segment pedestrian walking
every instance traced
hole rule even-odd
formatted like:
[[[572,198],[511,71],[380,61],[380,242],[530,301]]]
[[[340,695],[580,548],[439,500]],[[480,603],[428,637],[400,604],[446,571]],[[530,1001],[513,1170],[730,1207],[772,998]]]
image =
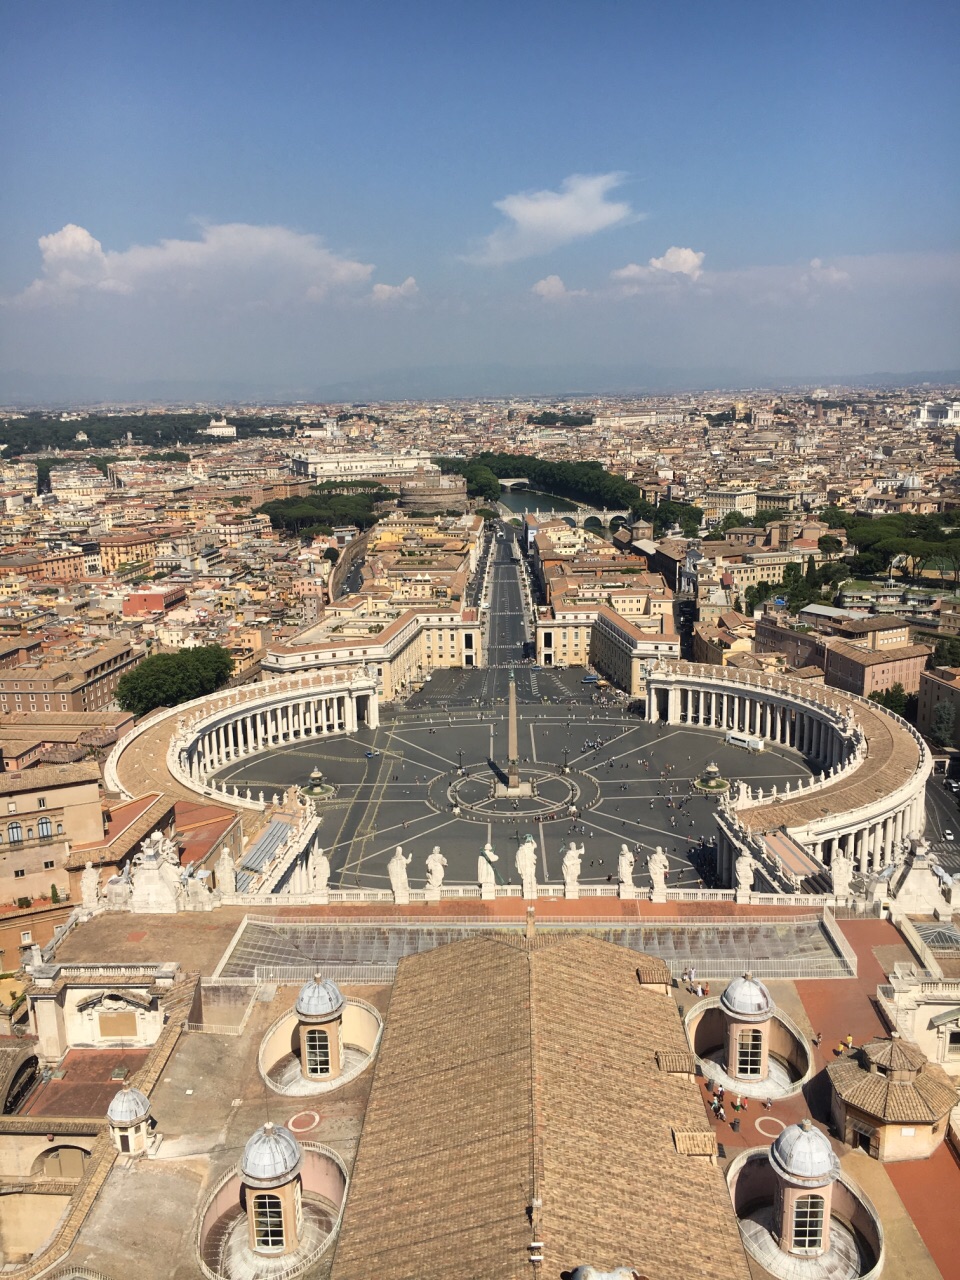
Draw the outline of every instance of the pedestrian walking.
[[[704,993],[702,985],[698,983],[696,989],[696,994],[698,998],[702,998]]]
[[[724,1108],[721,1104],[717,1113],[717,1117],[720,1122],[726,1122],[726,1116]]]
[[[688,985],[689,979],[689,967],[685,967],[682,973],[682,982],[685,987],[689,986]]]
[[[819,1048],[822,1042],[822,1032],[818,1032],[813,1039],[813,1043],[815,1047]]]
[[[848,1033],[846,1037],[846,1046],[848,1051],[852,1050],[853,1044],[853,1038],[852,1033]]]

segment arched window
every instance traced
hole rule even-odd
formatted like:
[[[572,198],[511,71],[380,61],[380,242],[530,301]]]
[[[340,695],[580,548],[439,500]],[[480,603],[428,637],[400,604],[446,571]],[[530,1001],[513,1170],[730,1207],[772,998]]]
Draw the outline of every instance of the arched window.
[[[42,817],[38,823],[38,835],[40,839],[49,839],[52,835],[52,826],[50,818]]]
[[[314,1027],[306,1030],[305,1036],[306,1070],[308,1076],[320,1076],[330,1074],[330,1050],[328,1034],[326,1030]]]
[[[800,1197],[795,1201],[792,1240],[792,1251],[803,1253],[816,1253],[822,1249],[824,1214],[825,1202],[823,1196],[813,1194]]]
[[[738,1077],[760,1077],[762,1062],[762,1032],[756,1029],[740,1031],[738,1038],[737,1073]]]
[[[56,831],[58,835],[63,835],[63,824],[58,822],[56,825]]]
[[[268,1253],[282,1252],[285,1244],[283,1222],[282,1203],[279,1196],[268,1193],[260,1193],[254,1196],[253,1206],[255,1247],[258,1251]]]
[[[21,824],[15,821],[8,824],[8,838],[11,843],[21,843],[23,839],[23,833]]]

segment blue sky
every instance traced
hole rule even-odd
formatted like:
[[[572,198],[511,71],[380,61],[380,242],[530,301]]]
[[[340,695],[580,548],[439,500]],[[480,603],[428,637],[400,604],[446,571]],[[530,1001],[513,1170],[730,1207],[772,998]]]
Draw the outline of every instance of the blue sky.
[[[952,3],[839,0],[801,5],[593,0],[575,3],[293,2],[33,3],[6,7],[0,65],[5,121],[0,140],[0,389],[22,382],[229,387],[272,394],[435,371],[506,368],[541,380],[559,369],[590,380],[667,370],[697,379],[956,368],[960,289],[957,42],[960,8]]]

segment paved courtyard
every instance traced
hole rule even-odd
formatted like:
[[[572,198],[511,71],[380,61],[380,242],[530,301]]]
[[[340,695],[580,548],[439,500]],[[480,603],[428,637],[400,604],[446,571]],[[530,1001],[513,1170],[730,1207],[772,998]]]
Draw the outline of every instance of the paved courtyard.
[[[790,749],[774,748],[755,755],[725,744],[722,733],[704,729],[649,725],[622,702],[598,706],[596,686],[582,683],[583,670],[541,671],[519,664],[516,669],[522,777],[535,784],[530,798],[496,800],[490,795],[506,760],[509,666],[438,672],[402,707],[385,710],[379,729],[288,747],[228,766],[218,780],[268,794],[294,783],[305,785],[316,768],[335,789],[333,797],[320,803],[320,841],[330,857],[334,887],[388,888],[387,863],[398,844],[412,857],[408,873],[412,888],[424,885],[426,858],[436,845],[447,859],[446,884],[476,884],[478,851],[489,841],[497,856],[496,871],[504,884],[519,884],[513,856],[525,833],[533,833],[540,851],[539,882],[561,885],[561,854],[571,840],[584,847],[581,883],[601,884],[615,879],[620,845],[626,842],[636,855],[635,883],[647,886],[646,857],[659,844],[670,860],[669,886],[691,888],[710,883],[712,860],[708,846],[715,833],[714,802],[691,792],[692,782],[712,760],[729,780],[742,778],[767,790],[810,776],[803,759]]]

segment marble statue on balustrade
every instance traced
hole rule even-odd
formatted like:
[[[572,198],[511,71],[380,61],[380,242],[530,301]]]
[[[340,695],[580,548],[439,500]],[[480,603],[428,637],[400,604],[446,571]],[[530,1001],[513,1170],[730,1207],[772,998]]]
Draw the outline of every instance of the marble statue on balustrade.
[[[838,848],[834,852],[831,862],[830,869],[834,898],[841,903],[846,902],[850,895],[850,888],[854,867],[853,856]]]
[[[747,852],[743,852],[736,860],[735,866],[736,886],[736,902],[748,900],[753,887],[755,862],[752,856]]]
[[[81,875],[81,903],[83,911],[92,913],[99,909],[101,896],[99,870],[93,866],[92,861],[86,861],[84,870]]]
[[[493,899],[496,895],[496,874],[492,864],[498,861],[498,856],[494,851],[492,844],[487,842],[478,856],[477,871],[477,878],[480,889],[481,899]]]
[[[309,875],[311,892],[322,905],[328,901],[328,889],[331,870],[330,862],[323,848],[318,845],[313,848],[309,856]]]
[[[564,882],[565,897],[571,899],[579,899],[579,877],[581,869],[581,864],[585,849],[583,845],[578,847],[574,841],[570,841],[562,860],[562,874]]]
[[[407,871],[407,867],[412,860],[412,854],[404,855],[402,846],[398,845],[388,864],[388,875],[396,904],[405,905],[409,903],[409,887]]]
[[[666,902],[666,876],[669,870],[669,861],[661,846],[657,846],[647,859],[647,868],[651,881],[651,901],[656,902]]]
[[[108,910],[129,910],[133,887],[132,880],[131,863],[129,859],[125,862],[121,874],[110,877],[105,886],[103,895]]]
[[[182,907],[185,895],[177,846],[171,839],[155,831],[141,843],[140,848],[134,856],[131,876],[132,890],[130,897],[130,910],[136,913],[167,914],[175,913]]]
[[[439,846],[434,846],[426,861],[426,895],[428,900],[439,900],[441,887],[443,882],[447,861],[440,851]]]
[[[536,878],[537,864],[537,846],[533,835],[527,834],[517,849],[515,857],[515,866],[521,881],[523,899],[535,900],[537,896],[537,882]]]
[[[633,882],[633,877],[635,862],[635,855],[626,844],[621,844],[618,860],[619,897],[632,900],[635,896],[636,888]]]
[[[216,865],[216,884],[221,894],[231,894],[236,892],[236,871],[234,862],[229,849],[224,844]]]

